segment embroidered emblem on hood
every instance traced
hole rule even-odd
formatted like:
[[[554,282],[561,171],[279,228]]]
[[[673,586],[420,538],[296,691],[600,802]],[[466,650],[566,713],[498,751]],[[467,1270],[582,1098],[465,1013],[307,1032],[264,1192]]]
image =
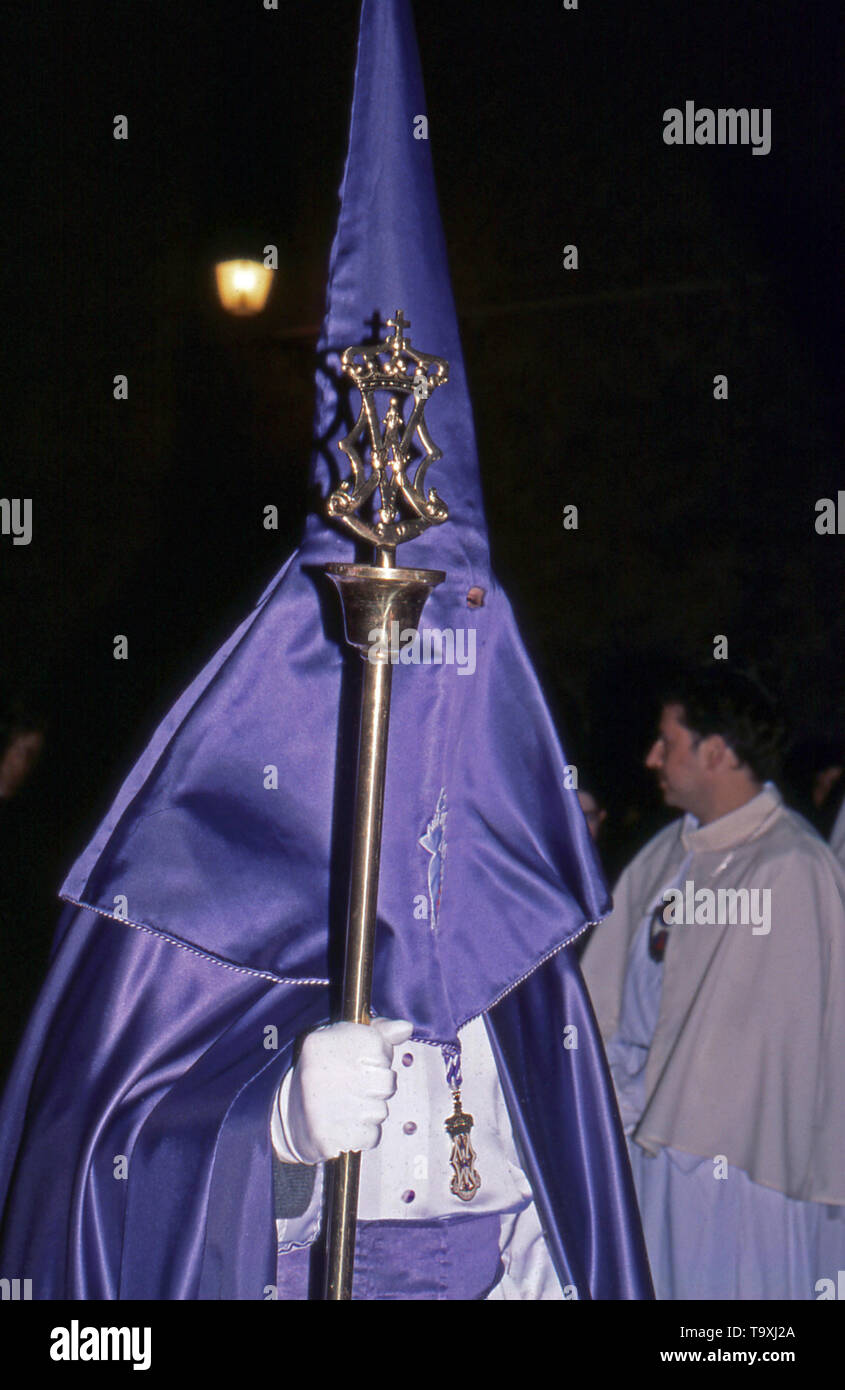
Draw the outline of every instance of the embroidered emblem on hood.
[[[434,814],[427,827],[425,833],[418,842],[431,856],[428,866],[428,888],[430,907],[430,925],[433,931],[438,923],[442,894],[446,852],[446,827],[447,813],[445,788],[441,788]]]

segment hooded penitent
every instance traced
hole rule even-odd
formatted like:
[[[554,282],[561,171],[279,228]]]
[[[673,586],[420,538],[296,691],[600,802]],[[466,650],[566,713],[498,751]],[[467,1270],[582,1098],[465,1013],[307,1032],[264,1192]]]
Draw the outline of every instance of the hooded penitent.
[[[326,562],[354,560],[354,544],[316,513],[306,521],[304,540],[250,613],[164,720],[62,891],[70,906],[59,924],[50,971],[14,1068],[2,1114],[3,1274],[31,1276],[35,1298],[260,1298],[274,1281],[276,1256],[269,1112],[297,1035],[331,1017],[344,929],[357,673],[341,638],[337,595],[321,573]],[[607,894],[574,792],[564,790],[564,757],[506,599],[490,572],[474,433],[427,140],[419,137],[426,108],[407,0],[364,0],[349,143],[320,352],[314,478],[324,496],[338,483],[336,446],[358,409],[339,385],[339,354],[368,336],[367,325],[404,309],[413,346],[449,360],[450,380],[427,405],[427,425],[443,454],[426,479],[448,503],[451,520],[402,547],[397,562],[448,573],[427,604],[421,626],[463,632],[476,664],[399,666],[394,674],[373,997],[378,1014],[414,1021],[415,1037],[450,1045],[464,1022],[489,1009],[494,1047],[516,1135],[560,1278],[588,1297],[648,1297],[649,1285],[626,1157],[596,1027],[568,943],[608,908]],[[563,1048],[563,1030],[578,1029],[578,1049]],[[482,607],[467,606],[472,587],[485,591]]]

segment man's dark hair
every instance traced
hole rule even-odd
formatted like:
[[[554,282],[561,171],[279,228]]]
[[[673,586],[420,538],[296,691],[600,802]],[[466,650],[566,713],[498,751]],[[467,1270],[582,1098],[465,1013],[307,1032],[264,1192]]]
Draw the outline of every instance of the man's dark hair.
[[[759,781],[775,780],[779,775],[785,728],[774,698],[750,675],[722,666],[710,666],[682,674],[663,690],[662,705],[678,704],[684,708],[683,724],[702,739],[717,733]]]

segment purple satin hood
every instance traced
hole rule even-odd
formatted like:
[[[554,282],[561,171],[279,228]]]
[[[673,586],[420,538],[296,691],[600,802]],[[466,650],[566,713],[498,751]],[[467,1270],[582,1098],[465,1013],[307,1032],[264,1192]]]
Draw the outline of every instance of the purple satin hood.
[[[367,337],[366,320],[405,309],[413,345],[448,359],[451,377],[426,407],[427,422],[444,455],[427,476],[450,506],[451,520],[399,549],[399,563],[445,570],[448,578],[428,601],[421,626],[475,633],[475,671],[448,665],[398,666],[394,674],[373,1005],[379,1013],[414,1020],[419,1036],[446,1041],[546,956],[608,910],[608,896],[574,791],[564,789],[564,758],[507,600],[491,575],[471,412],[427,140],[413,134],[426,108],[412,23],[406,3],[370,4],[363,7],[350,134],[320,353],[314,478],[324,497],[337,479],[330,459],[352,420],[338,385],[338,353]],[[275,978],[298,981],[336,978],[346,898],[346,864],[355,752],[356,676],[339,635],[338,599],[321,572],[325,562],[354,559],[353,543],[317,515],[310,516],[304,540],[255,609],[171,711],[122,789],[108,817],[62,887],[65,898],[129,921]],[[470,586],[485,589],[484,607],[467,608]]]

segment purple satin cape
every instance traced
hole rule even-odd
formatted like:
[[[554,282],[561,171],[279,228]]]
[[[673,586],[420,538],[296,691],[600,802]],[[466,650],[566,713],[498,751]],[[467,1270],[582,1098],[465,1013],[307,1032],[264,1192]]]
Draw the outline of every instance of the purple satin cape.
[[[2,1276],[32,1278],[34,1297],[261,1298],[275,1270],[269,1110],[297,1034],[330,1018],[343,938],[359,665],[343,651],[336,594],[320,572],[326,562],[355,558],[352,543],[312,515],[302,543],[253,610],[166,716],[62,890],[72,904],[60,922],[50,972],[11,1077],[1,1118]],[[461,1024],[488,1010],[508,1101],[558,1268],[588,1297],[649,1297],[649,1281],[627,1161],[601,1049],[577,965],[561,947],[609,909],[608,895],[575,794],[565,789],[565,759],[507,601],[491,574],[472,421],[427,141],[413,138],[418,116],[426,107],[407,0],[364,0],[349,145],[321,347],[316,437],[331,447],[352,422],[336,377],[339,352],[366,337],[366,320],[404,309],[414,345],[450,360],[450,379],[427,406],[428,425],[445,455],[428,476],[451,507],[451,521],[404,547],[400,563],[448,571],[426,607],[422,627],[473,630],[476,656],[471,675],[452,665],[399,666],[394,674],[373,1003],[380,1015],[411,1019],[418,1039],[454,1044]],[[317,447],[311,474],[325,496],[334,475],[328,453]],[[579,1028],[578,1051],[563,1049],[563,1027]],[[484,607],[467,608],[469,587],[485,589]]]
[[[268,1111],[298,1034],[327,1020],[327,989],[286,986],[87,912],[67,911],[50,975],[16,1061],[0,1122],[0,1182],[7,1195],[0,1259],[5,1276],[32,1278],[34,1299],[263,1299],[277,1275]],[[563,949],[491,1008],[486,1019],[518,1146],[561,1282],[576,1287],[580,1299],[638,1299],[652,1296],[627,1161],[602,1050],[577,963]],[[287,1297],[306,1298],[306,1278],[300,1264],[280,1290]],[[560,1046],[565,1026],[578,1027],[578,1049]],[[267,1050],[268,1028],[277,1028],[278,1047]]]

